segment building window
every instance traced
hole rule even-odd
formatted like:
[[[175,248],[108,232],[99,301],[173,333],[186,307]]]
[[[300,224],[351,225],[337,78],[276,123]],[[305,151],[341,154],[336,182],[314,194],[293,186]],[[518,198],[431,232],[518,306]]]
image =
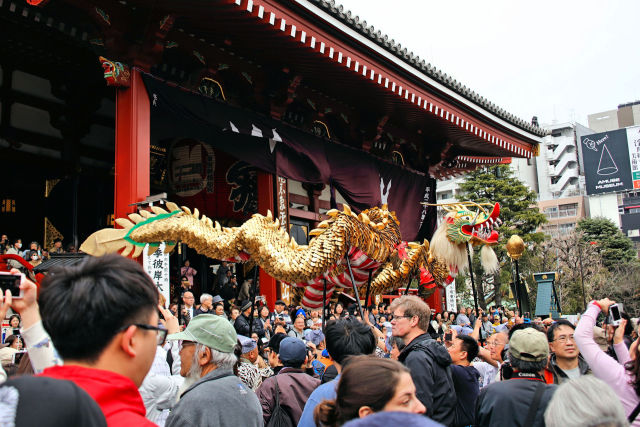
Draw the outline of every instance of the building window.
[[[578,205],[577,203],[573,203],[571,204],[564,204],[559,206],[558,212],[558,216],[559,218],[564,217],[573,217],[577,215]]]
[[[564,235],[562,234],[567,234],[574,230],[576,225],[575,223],[568,223],[564,224],[560,224],[558,227],[559,234]]]
[[[2,202],[0,210],[3,213],[15,213],[16,211],[16,203],[14,199],[3,199]]]
[[[635,214],[640,213],[640,208],[630,208],[628,211],[629,214]]]

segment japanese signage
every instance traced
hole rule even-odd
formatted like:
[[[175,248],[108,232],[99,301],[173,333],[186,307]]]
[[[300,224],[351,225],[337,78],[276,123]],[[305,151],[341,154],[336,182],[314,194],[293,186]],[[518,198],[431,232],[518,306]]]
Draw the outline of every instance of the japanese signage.
[[[626,129],[627,143],[629,151],[629,155],[631,163],[631,171],[633,183],[633,189],[640,189],[640,126],[634,126]]]
[[[163,241],[156,251],[149,255],[148,252],[149,245],[146,245],[143,252],[143,268],[152,279],[161,294],[165,297],[166,301],[170,301],[170,284],[169,261],[169,254],[164,254],[165,244]]]
[[[288,186],[287,179],[283,177],[277,176],[276,184],[277,196],[276,194],[278,218],[280,223],[281,229],[284,229],[287,233],[289,232],[288,221]]]
[[[583,163],[585,172],[586,189],[589,195],[634,189],[640,189],[640,126],[595,134],[585,136],[581,138]]]
[[[281,295],[280,299],[283,300],[286,304],[290,304],[291,302],[291,295],[290,293],[291,285],[285,283],[280,281],[280,287]]]
[[[450,312],[457,312],[456,290],[455,285],[455,281],[454,281],[445,287],[446,299],[446,310]]]

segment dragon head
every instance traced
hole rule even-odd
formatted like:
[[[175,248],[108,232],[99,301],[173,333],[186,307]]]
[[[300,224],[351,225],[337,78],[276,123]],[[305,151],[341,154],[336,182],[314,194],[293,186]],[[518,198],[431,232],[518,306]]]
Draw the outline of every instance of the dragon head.
[[[499,204],[467,202],[437,205],[443,208],[448,212],[444,220],[436,230],[431,241],[431,249],[434,255],[448,266],[452,277],[465,271],[468,267],[466,245],[482,246],[484,254],[482,262],[486,272],[496,271],[497,265],[497,259],[490,247],[497,244],[499,236],[495,228],[503,222],[499,219],[500,208]]]
[[[496,202],[490,212],[484,209],[481,205],[477,205],[477,211],[470,210],[468,205],[457,205],[455,210],[450,210],[445,219],[447,224],[447,236],[453,243],[460,244],[468,242],[475,246],[480,245],[495,245],[498,241],[499,235],[495,228],[501,224],[501,220],[499,219],[500,205]]]

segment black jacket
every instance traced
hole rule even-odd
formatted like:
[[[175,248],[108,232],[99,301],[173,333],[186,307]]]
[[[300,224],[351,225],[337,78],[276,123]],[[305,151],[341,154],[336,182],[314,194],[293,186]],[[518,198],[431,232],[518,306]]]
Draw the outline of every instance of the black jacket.
[[[501,427],[505,426],[516,427],[544,427],[544,412],[557,387],[553,385],[547,385],[537,380],[523,379],[511,379],[493,383],[482,389],[477,401],[475,418],[477,427]],[[538,383],[542,385],[545,389],[536,412],[533,426],[524,426]]]
[[[556,360],[556,355],[552,353],[548,363],[547,370],[552,373],[553,377],[553,384],[561,384],[569,379],[564,371],[558,367]],[[586,375],[592,373],[588,364],[580,354],[578,357],[578,364],[580,375]]]
[[[240,314],[235,321],[234,327],[238,335],[249,337],[249,320],[244,314]],[[256,332],[260,338],[264,337],[264,330],[261,322],[258,318],[254,318],[253,323],[253,327],[252,332]]]
[[[455,421],[455,409],[457,401],[452,378],[451,367],[452,360],[444,346],[431,339],[428,334],[422,334],[409,343],[400,354],[398,360],[404,364],[411,372],[411,376],[416,387],[418,399],[424,404],[427,409],[426,415],[432,419],[447,426],[453,425]]]

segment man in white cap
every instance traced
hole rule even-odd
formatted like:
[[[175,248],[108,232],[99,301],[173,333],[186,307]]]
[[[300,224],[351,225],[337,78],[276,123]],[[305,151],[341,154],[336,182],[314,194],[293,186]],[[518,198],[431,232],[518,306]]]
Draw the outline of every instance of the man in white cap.
[[[233,368],[237,361],[234,351],[237,341],[237,336],[232,325],[223,318],[210,314],[203,314],[194,318],[183,332],[169,335],[168,340],[181,340],[181,375],[186,378],[185,383],[190,385],[181,395],[181,399],[174,408],[166,423],[166,427],[183,426],[235,426],[262,427],[262,412],[260,404],[254,392],[246,386],[233,374]]]
[[[532,327],[528,327],[514,332],[509,341],[509,359],[513,372],[510,378],[504,381],[493,383],[482,389],[478,398],[476,409],[475,425],[479,427],[488,426],[544,426],[544,412],[557,386],[545,384],[544,371],[548,361],[549,349],[546,335]]]
[[[258,387],[262,384],[263,379],[273,375],[273,371],[268,366],[263,369],[259,369],[256,363],[259,355],[257,343],[253,339],[240,335],[239,334],[238,339],[242,347],[242,353],[240,357],[240,362],[238,366],[238,376],[241,380],[246,385],[254,391],[257,391]]]

